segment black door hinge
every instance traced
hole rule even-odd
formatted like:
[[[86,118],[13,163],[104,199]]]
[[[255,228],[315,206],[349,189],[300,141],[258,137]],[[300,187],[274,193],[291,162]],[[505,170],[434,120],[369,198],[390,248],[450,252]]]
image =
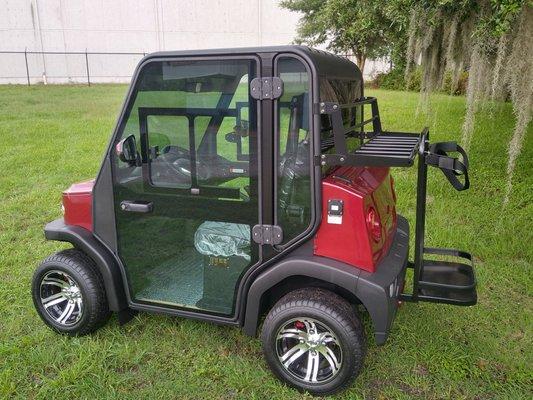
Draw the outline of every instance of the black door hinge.
[[[252,235],[254,242],[261,244],[266,244],[275,245],[280,244],[283,240],[283,232],[281,227],[276,225],[255,225],[252,229]]]
[[[250,87],[250,91],[252,98],[259,100],[264,100],[262,99],[270,100],[279,98],[283,92],[283,81],[278,77],[264,77],[260,78],[255,78],[251,80]]]

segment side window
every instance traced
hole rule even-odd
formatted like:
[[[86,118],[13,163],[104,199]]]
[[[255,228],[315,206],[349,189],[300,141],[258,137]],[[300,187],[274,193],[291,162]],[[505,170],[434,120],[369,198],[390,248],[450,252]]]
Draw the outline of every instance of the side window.
[[[191,187],[191,168],[189,158],[189,148],[190,144],[189,131],[189,123],[187,118],[183,116],[147,115],[147,125],[148,147],[150,151],[148,158],[150,165],[150,178],[153,186],[182,188],[186,189]]]
[[[250,134],[255,135],[255,121],[248,121],[249,107],[255,107],[255,101],[250,102],[248,82],[255,73],[255,62],[251,60],[204,61],[166,61],[152,62],[143,68],[137,82],[132,103],[122,127],[122,132],[117,141],[130,135],[135,135],[144,174],[140,173],[139,165],[134,166],[122,162],[116,158],[118,177],[124,181],[144,179],[144,185],[161,190],[175,189],[182,194],[191,194],[238,201],[248,201],[250,197],[250,149],[252,145],[249,140]]]
[[[302,62],[292,57],[283,57],[278,60],[278,74],[284,83],[283,95],[278,101],[278,111],[277,130],[279,134],[277,142],[278,157],[277,174],[277,224],[281,226],[284,232],[284,243],[288,242],[303,232],[310,225],[312,201],[310,181],[311,161],[309,114],[309,77],[306,69]]]

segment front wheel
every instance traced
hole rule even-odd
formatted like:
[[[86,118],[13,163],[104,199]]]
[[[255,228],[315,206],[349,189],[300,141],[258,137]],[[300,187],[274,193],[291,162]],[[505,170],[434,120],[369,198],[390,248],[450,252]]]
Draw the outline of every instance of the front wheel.
[[[280,299],[270,311],[264,322],[261,336],[265,357],[273,372],[282,380],[291,386],[315,395],[330,395],[346,388],[359,373],[362,367],[366,350],[364,332],[361,324],[351,305],[334,293],[316,288],[307,288],[292,292]]]
[[[57,332],[72,335],[82,335],[92,332],[105,323],[110,316],[103,281],[92,259],[82,252],[75,249],[69,249],[57,253],[44,260],[34,273],[32,284],[32,295],[35,308],[44,322]]]

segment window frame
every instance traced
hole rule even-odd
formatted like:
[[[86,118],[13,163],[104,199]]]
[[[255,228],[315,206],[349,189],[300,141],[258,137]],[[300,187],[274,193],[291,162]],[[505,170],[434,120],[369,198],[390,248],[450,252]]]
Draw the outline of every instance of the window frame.
[[[317,205],[322,203],[319,195],[321,188],[316,189],[317,182],[316,177],[316,168],[313,161],[316,154],[317,137],[315,128],[316,122],[315,114],[313,111],[313,107],[315,96],[314,89],[315,91],[317,72],[312,70],[305,58],[293,53],[278,53],[274,59],[273,76],[280,77],[279,60],[286,58],[291,58],[300,62],[305,69],[308,77],[307,83],[308,87],[308,113],[309,139],[310,143],[309,150],[309,158],[310,162],[309,169],[310,188],[309,195],[311,200],[310,205],[310,215],[309,224],[298,234],[289,240],[279,245],[274,246],[278,252],[282,252],[293,245],[301,241],[316,225]],[[280,98],[274,100],[272,125],[273,131],[273,206],[274,211],[273,216],[275,225],[279,225],[278,200],[278,178],[280,171],[279,166],[280,156],[280,116],[278,104],[281,102]]]

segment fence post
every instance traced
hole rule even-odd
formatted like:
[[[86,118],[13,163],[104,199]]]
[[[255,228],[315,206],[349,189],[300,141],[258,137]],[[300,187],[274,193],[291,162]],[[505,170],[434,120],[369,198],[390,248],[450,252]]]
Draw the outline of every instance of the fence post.
[[[87,75],[87,80],[88,86],[91,86],[90,80],[89,65],[88,61],[88,57],[87,48],[85,51],[86,73]]]
[[[30,86],[30,80],[29,71],[27,55],[27,48],[26,46],[24,54],[25,58],[26,75],[27,79],[27,85]]]

